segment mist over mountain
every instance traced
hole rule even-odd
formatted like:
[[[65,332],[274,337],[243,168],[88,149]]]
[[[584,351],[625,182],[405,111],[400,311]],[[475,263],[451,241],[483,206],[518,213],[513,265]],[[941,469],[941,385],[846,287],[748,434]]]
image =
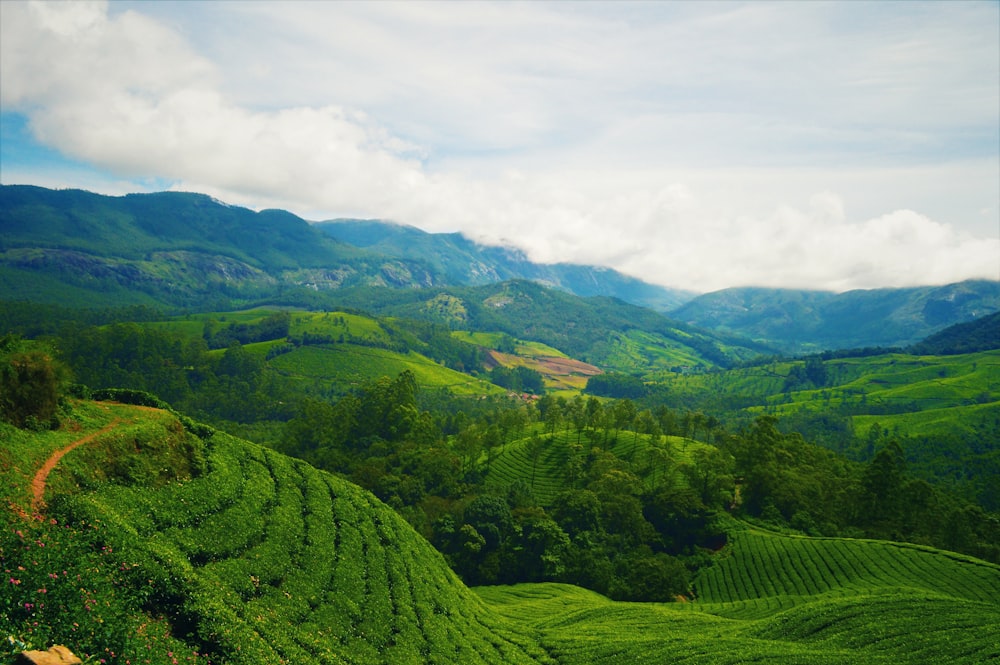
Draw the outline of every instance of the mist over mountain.
[[[255,211],[223,203],[203,194],[168,192],[111,197],[78,190],[53,190],[30,186],[1,186],[0,191],[0,273],[10,293],[26,282],[54,280],[99,291],[126,287],[164,303],[188,305],[210,296],[214,288],[242,296],[248,289],[279,293],[283,287],[297,287],[320,291],[352,286],[381,286],[398,288],[479,285],[514,279],[528,279],[581,296],[606,295],[662,311],[680,305],[695,294],[655,286],[606,268],[567,264],[543,265],[533,263],[521,252],[513,248],[480,246],[460,234],[429,234],[415,228],[373,221],[311,223],[283,210]]]
[[[346,288],[418,289],[481,286],[513,280],[528,280],[581,297],[606,296],[661,312],[689,325],[756,340],[792,353],[851,347],[910,345],[952,324],[976,319],[1000,309],[1000,281],[977,280],[942,286],[864,290],[841,293],[803,290],[739,287],[701,295],[654,285],[607,268],[563,263],[542,265],[532,262],[517,248],[481,245],[459,233],[428,233],[417,228],[378,220],[333,220],[312,223],[283,210],[256,211],[226,204],[203,194],[168,192],[110,197],[83,191],[9,185],[0,187],[0,285],[10,297],[68,305],[147,304],[170,307],[241,306],[265,301],[317,307]]]
[[[437,272],[445,275],[448,283],[475,286],[513,279],[527,279],[581,296],[599,295],[616,297],[628,302],[664,312],[677,307],[694,297],[696,293],[651,284],[609,268],[566,263],[540,264],[530,261],[523,251],[514,247],[482,245],[459,233],[429,233],[415,227],[376,220],[339,219],[316,223],[317,227],[337,240],[389,256],[425,262]]]

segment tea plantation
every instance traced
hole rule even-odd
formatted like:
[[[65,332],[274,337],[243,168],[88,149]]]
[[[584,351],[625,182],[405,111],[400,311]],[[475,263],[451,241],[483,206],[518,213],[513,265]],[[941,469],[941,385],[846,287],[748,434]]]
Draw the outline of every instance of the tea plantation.
[[[79,401],[66,427],[36,434],[0,424],[0,470],[5,508],[1,541],[0,654],[64,643],[90,662],[137,663],[630,663],[872,663],[929,662],[980,663],[1000,658],[1000,567],[936,549],[877,541],[787,536],[734,523],[729,542],[694,579],[692,601],[665,604],[614,602],[578,587],[553,583],[467,589],[448,568],[442,556],[393,511],[357,486],[266,448],[182,422],[165,411]],[[100,434],[67,454],[47,479],[42,514],[31,515],[34,474],[51,453],[95,432]]]

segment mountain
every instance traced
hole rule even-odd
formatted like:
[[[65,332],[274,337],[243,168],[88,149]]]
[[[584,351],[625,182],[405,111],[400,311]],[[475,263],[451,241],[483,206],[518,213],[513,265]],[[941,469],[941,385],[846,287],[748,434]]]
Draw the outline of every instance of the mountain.
[[[64,304],[147,304],[171,307],[238,306],[265,300],[280,300],[292,304],[315,304],[318,294],[354,285],[405,288],[492,283],[521,276],[580,295],[613,295],[627,301],[664,310],[682,304],[691,294],[657,287],[607,269],[573,265],[543,266],[532,263],[516,249],[480,247],[458,234],[428,234],[416,229],[377,222],[311,223],[283,210],[254,211],[229,205],[202,194],[167,192],[110,197],[77,190],[53,190],[32,186],[0,185],[0,288],[30,300]]]
[[[227,299],[237,303],[278,296],[290,289],[318,291],[350,285],[429,286],[436,280],[423,266],[366,252],[323,235],[298,216],[279,210],[255,211],[225,204],[202,194],[167,192],[110,197],[77,190],[53,190],[29,186],[1,186],[0,191],[0,283],[6,292],[40,301],[68,304],[153,304],[189,307]]]
[[[995,313],[969,322],[954,325],[934,334],[909,348],[907,352],[918,355],[947,355],[971,353],[989,350],[1000,349],[1000,312]]]
[[[1000,281],[972,280],[944,286],[858,290],[841,293],[801,290],[758,288],[731,288],[699,296],[669,313],[671,317],[707,329],[732,333],[778,346],[788,352],[802,352],[843,348],[907,346],[949,326],[990,314],[1000,309]]]
[[[403,290],[342,289],[337,295],[337,305],[361,309],[384,316],[396,316],[427,320],[466,330],[502,332],[521,339],[542,342],[572,357],[604,368],[625,371],[660,369],[681,366],[727,366],[755,356],[774,353],[776,348],[723,333],[715,333],[682,323],[652,310],[609,297],[582,298],[526,279],[478,286]]]
[[[396,258],[420,261],[432,267],[435,272],[444,275],[450,285],[481,285],[515,279],[528,279],[581,296],[610,296],[659,311],[665,311],[679,306],[695,295],[690,292],[656,286],[607,268],[564,263],[552,264],[535,264],[522,251],[510,247],[481,245],[459,233],[428,233],[414,227],[375,220],[338,219],[315,224],[323,232],[340,241]]]

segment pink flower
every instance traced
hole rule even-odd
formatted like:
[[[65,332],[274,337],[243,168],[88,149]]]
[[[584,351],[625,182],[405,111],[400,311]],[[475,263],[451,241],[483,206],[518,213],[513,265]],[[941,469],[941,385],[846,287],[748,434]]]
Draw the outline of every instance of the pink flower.
[[[12,577],[10,579],[10,583],[14,585],[18,585],[22,582],[18,579],[16,579]]]

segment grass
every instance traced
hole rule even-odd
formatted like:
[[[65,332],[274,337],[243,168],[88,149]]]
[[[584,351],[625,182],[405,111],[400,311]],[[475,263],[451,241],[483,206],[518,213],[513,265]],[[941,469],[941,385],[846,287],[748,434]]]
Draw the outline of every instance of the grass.
[[[269,366],[281,374],[311,385],[316,383],[342,386],[363,384],[382,376],[395,376],[407,369],[412,370],[420,387],[436,389],[446,388],[458,395],[500,394],[503,390],[489,383],[450,369],[424,356],[413,352],[404,354],[377,348],[350,344],[339,344],[328,346],[304,346],[269,360]]]

